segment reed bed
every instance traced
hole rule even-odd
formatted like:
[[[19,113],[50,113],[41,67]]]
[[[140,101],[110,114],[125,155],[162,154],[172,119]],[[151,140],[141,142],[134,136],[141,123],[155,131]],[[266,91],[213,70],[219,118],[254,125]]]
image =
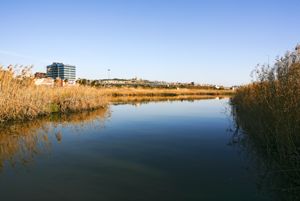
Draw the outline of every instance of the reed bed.
[[[128,96],[122,96],[112,97],[109,102],[115,105],[124,104],[134,104],[132,105],[146,104],[152,102],[162,102],[169,101],[167,102],[180,101],[193,101],[202,100],[217,99],[221,99],[230,98],[230,96],[220,96],[202,95],[179,95],[175,96]]]
[[[30,69],[25,67],[19,70],[14,67],[10,66],[7,68],[0,67],[0,122],[5,122],[13,120],[21,121],[35,118],[39,116],[48,115],[52,113],[64,113],[87,110],[90,110],[106,106],[108,102],[101,90],[90,87],[79,86],[73,87],[47,87],[35,86],[33,83],[33,79],[29,73]]]
[[[203,95],[209,96],[230,95],[234,94],[234,90],[223,90],[225,89],[220,90],[214,89],[216,90],[208,89],[189,89],[185,88],[171,89],[151,88],[147,88],[137,87],[138,88],[130,87],[123,87],[119,88],[115,87],[116,88],[102,88],[103,91],[106,95],[114,97],[135,97],[139,96],[150,97],[162,97],[183,96],[205,96]]]
[[[152,97],[176,97],[179,99],[190,99],[201,96],[217,96],[232,95],[235,91],[229,90],[193,89],[185,89],[181,88],[177,89],[141,88],[120,87],[116,88],[102,88],[87,86],[59,87],[50,87],[36,86],[33,84],[34,80],[30,73],[30,67],[22,67],[10,66],[6,68],[0,66],[0,122],[29,120],[39,116],[43,116],[55,113],[65,113],[96,109],[102,107],[106,107],[109,103],[117,99],[129,100],[133,97],[142,97],[147,98]]]
[[[255,71],[255,81],[249,85],[239,88],[231,99],[232,109],[233,116],[235,120],[237,129],[242,129],[242,132],[236,132],[234,136],[234,141],[239,143],[255,156],[261,165],[264,172],[262,182],[266,188],[272,191],[276,191],[276,196],[281,200],[300,200],[300,63],[295,63],[291,65],[287,63],[279,62],[272,67],[266,66],[262,66]]]
[[[249,121],[253,121],[258,123],[261,122],[260,127],[268,127],[269,132],[260,132],[259,128],[256,134],[261,139],[259,140],[266,142],[267,146],[271,145],[277,149],[275,150],[279,153],[285,152],[290,153],[296,151],[297,155],[300,155],[298,148],[300,148],[300,137],[299,133],[300,129],[300,64],[294,64],[290,66],[281,66],[280,69],[276,68],[271,68],[267,70],[260,71],[260,79],[253,83],[237,90],[236,94],[232,97],[231,102],[234,108],[234,112],[240,116],[245,116]]]

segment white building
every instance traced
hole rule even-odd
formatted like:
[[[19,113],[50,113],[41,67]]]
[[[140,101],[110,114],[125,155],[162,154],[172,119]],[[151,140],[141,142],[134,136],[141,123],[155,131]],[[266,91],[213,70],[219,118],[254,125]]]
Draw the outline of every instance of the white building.
[[[54,86],[54,79],[50,78],[38,78],[34,80],[34,84],[38,86],[52,86],[50,87]]]

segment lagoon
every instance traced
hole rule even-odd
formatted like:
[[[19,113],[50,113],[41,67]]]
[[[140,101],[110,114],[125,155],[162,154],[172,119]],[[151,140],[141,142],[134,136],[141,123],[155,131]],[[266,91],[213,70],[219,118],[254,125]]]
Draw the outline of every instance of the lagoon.
[[[254,163],[239,147],[232,144],[232,131],[234,127],[234,123],[230,115],[230,108],[228,104],[229,99],[210,99],[206,100],[184,101],[135,102],[111,105],[109,108],[67,116],[53,116],[49,119],[41,119],[21,124],[4,126],[0,131],[0,158],[1,162],[0,181],[0,188],[1,200],[140,200],[190,200],[272,200],[270,195],[260,190],[257,183],[257,174]]]

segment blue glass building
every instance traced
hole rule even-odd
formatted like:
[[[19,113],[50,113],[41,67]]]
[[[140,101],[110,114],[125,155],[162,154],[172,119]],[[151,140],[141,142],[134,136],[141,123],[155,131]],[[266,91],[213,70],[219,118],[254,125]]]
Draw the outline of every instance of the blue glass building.
[[[62,80],[75,81],[76,79],[76,66],[68,65],[61,63],[55,63],[55,62],[52,64],[47,66],[47,77],[50,77],[54,79],[60,78]]]

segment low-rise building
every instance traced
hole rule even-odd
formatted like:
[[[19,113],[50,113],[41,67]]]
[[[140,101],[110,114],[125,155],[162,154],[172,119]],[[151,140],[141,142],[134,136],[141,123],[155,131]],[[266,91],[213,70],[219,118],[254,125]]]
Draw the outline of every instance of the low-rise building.
[[[34,84],[38,86],[48,86],[53,87],[55,82],[54,83],[54,79],[50,78],[37,78],[34,80]]]
[[[34,75],[35,78],[46,78],[47,76],[47,74],[42,72],[36,72]]]

